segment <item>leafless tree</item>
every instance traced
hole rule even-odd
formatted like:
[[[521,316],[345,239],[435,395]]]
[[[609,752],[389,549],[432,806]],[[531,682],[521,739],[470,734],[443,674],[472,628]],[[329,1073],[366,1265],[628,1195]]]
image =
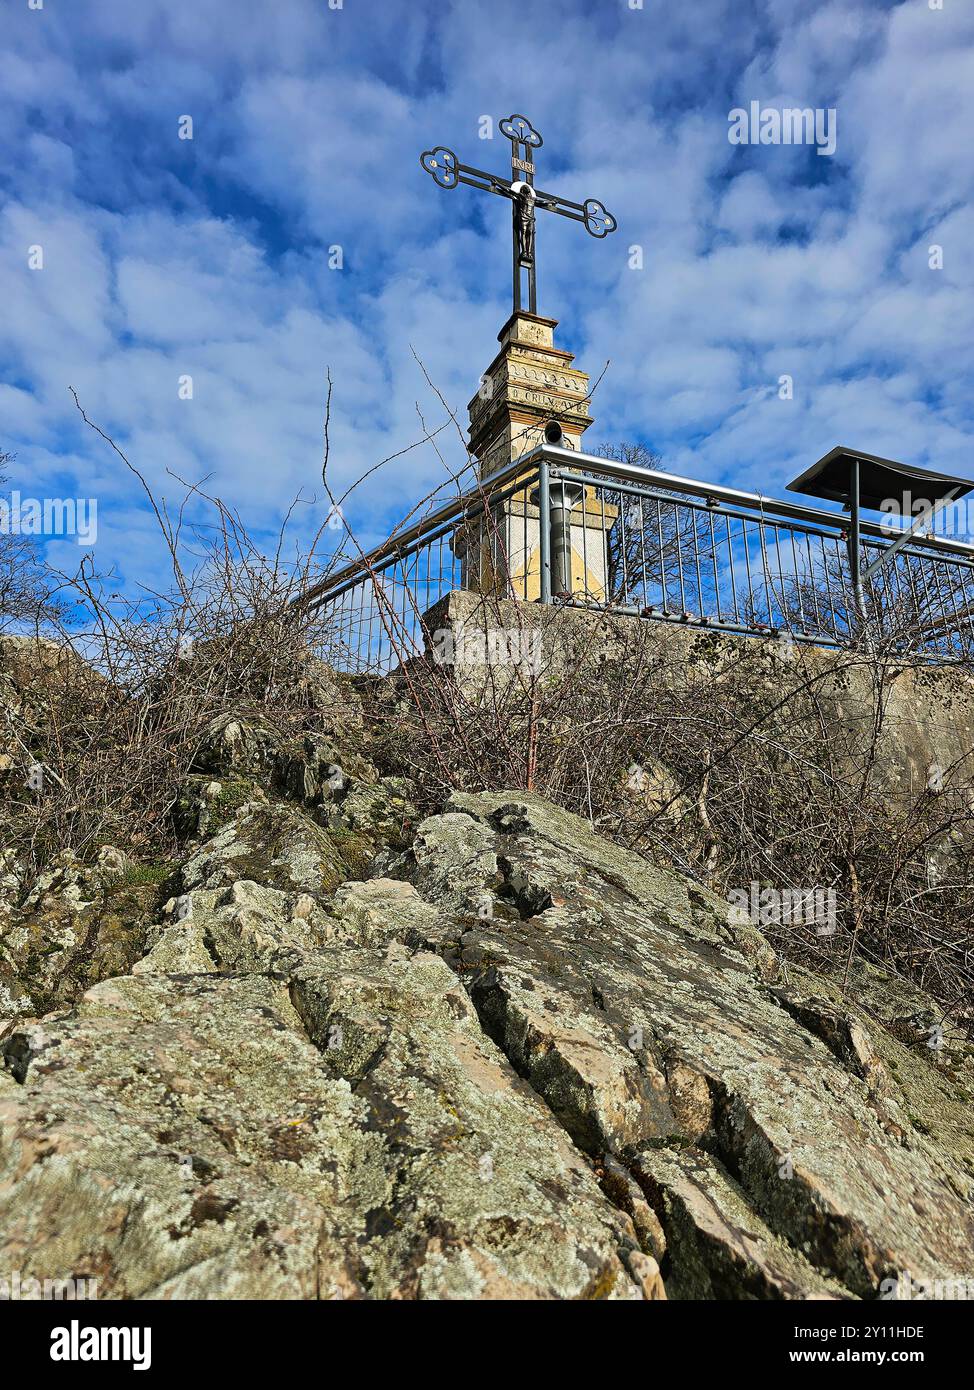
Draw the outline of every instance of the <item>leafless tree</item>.
[[[0,533],[0,632],[21,631],[54,612],[45,581],[45,570],[37,549],[37,544],[31,537],[20,534],[11,526],[12,504],[10,499],[5,498],[7,525]],[[8,471],[16,456],[0,449],[0,490],[4,490],[9,480]]]

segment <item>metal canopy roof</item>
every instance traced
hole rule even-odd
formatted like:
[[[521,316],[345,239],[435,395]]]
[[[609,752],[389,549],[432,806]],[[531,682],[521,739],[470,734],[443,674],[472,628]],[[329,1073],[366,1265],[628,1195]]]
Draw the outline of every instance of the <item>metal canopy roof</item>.
[[[905,493],[910,492],[914,500],[921,500],[935,507],[941,502],[963,496],[974,488],[974,481],[958,478],[837,446],[798,477],[786,485],[788,490],[823,499],[838,501],[848,505],[850,500],[853,465],[859,463],[859,499],[861,507],[881,511],[885,500],[888,511],[890,499],[897,499],[901,504]]]

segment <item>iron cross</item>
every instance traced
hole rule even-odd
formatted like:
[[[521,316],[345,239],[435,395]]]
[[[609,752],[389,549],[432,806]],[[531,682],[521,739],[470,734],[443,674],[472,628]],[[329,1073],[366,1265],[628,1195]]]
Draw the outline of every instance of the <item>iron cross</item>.
[[[462,183],[508,198],[512,202],[513,224],[513,304],[515,312],[522,308],[522,271],[527,271],[528,311],[537,314],[535,235],[535,214],[538,209],[550,211],[582,223],[591,235],[602,239],[617,228],[616,220],[597,199],[589,199],[580,204],[534,188],[536,167],[531,154],[543,144],[542,137],[524,116],[515,114],[499,123],[500,132],[512,142],[511,180],[460,163],[454,152],[444,147],[437,147],[421,154],[421,165],[441,188],[451,189]]]

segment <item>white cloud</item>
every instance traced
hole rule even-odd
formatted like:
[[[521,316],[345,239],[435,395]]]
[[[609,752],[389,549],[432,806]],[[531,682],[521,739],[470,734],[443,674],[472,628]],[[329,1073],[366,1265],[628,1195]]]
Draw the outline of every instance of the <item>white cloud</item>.
[[[331,470],[338,487],[416,438],[448,417],[411,354],[415,350],[461,422],[509,308],[508,204],[465,188],[443,193],[418,168],[420,150],[444,142],[475,166],[504,171],[508,142],[477,140],[477,118],[525,108],[545,137],[538,183],[577,199],[597,195],[619,217],[619,234],[595,243],[576,225],[548,216],[539,228],[541,311],[562,319],[558,338],[593,375],[612,359],[595,401],[592,442],[639,434],[664,452],[666,467],[771,490],[837,441],[968,471],[974,419],[966,385],[974,368],[970,131],[974,123],[974,16],[957,4],[937,13],[920,4],[712,2],[704,24],[692,7],[563,6],[557,27],[532,2],[449,7],[391,3],[332,11],[316,0],[283,0],[273,7],[94,0],[85,10],[13,16],[5,54],[7,199],[1,211],[0,432],[26,473],[109,498],[99,548],[132,578],[152,547],[139,519],[137,487],[105,444],[82,426],[66,387],[168,496],[176,489],[166,470],[209,482],[259,527],[270,529],[299,487],[318,494],[325,367],[334,375]],[[837,107],[840,145],[833,161],[799,148],[731,147],[726,112],[751,99]],[[436,449],[427,444],[387,467],[360,493],[352,519],[373,537],[446,476]],[[437,438],[450,469],[466,460],[452,425]],[[177,142],[176,117],[194,114],[195,140]],[[30,244],[44,245],[44,271],[26,269]],[[328,270],[328,245],[342,243],[345,269]],[[794,376],[795,400],[778,400],[780,374]],[[944,246],[944,271],[928,268],[930,243]],[[628,269],[628,247],[643,246],[644,270]],[[179,400],[177,382],[192,375],[194,400]]]

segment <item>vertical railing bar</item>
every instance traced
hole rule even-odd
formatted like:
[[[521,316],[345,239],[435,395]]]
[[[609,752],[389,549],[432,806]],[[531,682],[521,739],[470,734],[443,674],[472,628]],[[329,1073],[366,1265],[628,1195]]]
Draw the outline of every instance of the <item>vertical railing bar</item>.
[[[930,588],[927,578],[927,568],[924,559],[918,559],[918,572],[923,588],[923,598],[925,615],[929,615],[932,607],[930,595]]]
[[[891,572],[891,577],[895,586],[896,596],[897,621],[901,628],[908,615],[908,606],[904,601],[901,569],[902,555],[893,556]]]
[[[402,555],[397,555],[390,569],[391,579],[391,598],[380,638],[380,642],[385,644],[385,659],[387,667],[395,657],[396,649],[402,644],[401,621],[399,614],[401,598],[401,575]]]
[[[805,536],[805,544],[808,563],[808,580],[815,616],[815,632],[821,632],[822,624],[818,590],[815,580],[814,563],[811,545],[811,536],[806,531]]]
[[[662,523],[661,501],[657,498],[656,503],[660,566],[662,601],[662,610],[665,615],[669,613],[666,569],[665,562],[665,546]],[[644,528],[641,524],[641,537],[644,587],[647,607],[649,602],[646,579],[645,538]],[[640,499],[641,519],[642,524],[642,499]]]
[[[694,564],[697,582],[697,605],[700,617],[705,616],[705,607],[700,563],[699,542],[697,528],[697,512],[690,508],[690,519],[692,527],[694,554]]]
[[[361,584],[348,590],[348,604],[346,617],[350,658],[355,664],[355,671],[363,669],[362,634],[362,617]],[[364,655],[366,664],[368,659],[368,651]]]
[[[753,588],[753,579],[751,570],[747,527],[748,523],[746,519],[742,521],[742,537],[744,545],[744,553],[748,592],[748,603],[750,611],[750,622],[752,627],[756,620],[755,603]]]
[[[823,552],[825,559],[826,582],[829,596],[832,619],[833,632],[837,640],[841,640],[837,623],[838,615],[836,600],[832,592],[829,574],[827,547],[823,543]],[[838,537],[833,537],[833,542],[835,549],[838,568],[837,582],[840,587],[840,592],[845,589],[845,580],[842,572],[843,554],[841,542]]]
[[[679,519],[679,509],[676,503],[673,503],[674,521],[679,577],[679,583],[681,607],[681,615],[687,615],[686,593],[683,564],[683,542]]]
[[[356,672],[363,669],[362,663],[363,659],[361,647],[361,623],[359,623],[359,631],[355,627],[355,589],[351,588],[348,592],[349,601],[348,620],[348,641],[351,658],[355,663]]]
[[[413,655],[418,654],[420,644],[419,639],[421,631],[420,622],[421,614],[424,608],[422,568],[424,557],[427,564],[427,576],[429,558],[428,545],[424,543],[415,551],[414,578],[412,589],[412,639]],[[428,578],[426,588],[428,592]]]
[[[370,671],[372,664],[372,625],[375,600],[375,587],[379,576],[370,576],[354,587],[362,591],[362,601],[359,607],[357,643],[357,647],[361,652],[363,633],[365,636],[365,669]],[[371,593],[371,603],[366,609],[366,596]]]
[[[345,644],[344,633],[344,611],[347,594],[347,590],[339,596],[336,615],[336,606],[334,602],[325,607],[325,618],[324,627],[326,631],[333,630],[337,632],[337,649],[335,653],[336,662],[342,659],[342,651]],[[346,661],[351,659],[350,650]],[[335,618],[334,622],[329,620]]]
[[[587,489],[583,489],[581,504],[582,539],[582,564],[583,568],[582,585],[582,596],[586,602],[590,593],[588,581],[587,542],[588,498]],[[568,557],[569,571],[569,590],[574,596],[574,582],[572,570],[572,556],[570,531],[569,527],[569,553]]]
[[[912,622],[919,632],[921,630],[922,616],[921,606],[916,586],[914,568],[912,557],[908,555],[905,558],[905,573],[910,590],[912,606]]]
[[[432,542],[425,547],[426,571],[425,589],[423,594],[420,612],[420,626],[419,635],[422,639],[422,647],[425,651],[426,641],[424,622],[426,614],[431,606],[431,598],[434,588],[434,573],[438,574],[439,566],[434,557],[439,543]]]
[[[603,566],[604,571],[602,584],[604,601],[609,604],[614,600],[609,585],[609,534],[606,528],[605,519],[605,489],[601,488],[598,493],[600,505],[601,547],[604,561]],[[626,567],[625,518],[625,508],[620,505],[619,516],[621,527],[623,574],[622,580],[623,586],[622,597],[625,598],[627,591]]]
[[[766,602],[767,608],[768,626],[774,627],[773,596],[767,552],[767,544],[765,532],[766,524],[763,517],[757,523],[761,550]]]
[[[400,583],[402,592],[401,599],[401,615],[398,619],[400,626],[401,632],[397,640],[402,645],[408,656],[409,634],[407,623],[407,607],[409,595],[408,572],[409,557],[404,555],[399,557],[397,564],[401,578]],[[395,621],[391,624],[394,635],[396,631]],[[394,619],[395,617],[395,602],[394,604]]]
[[[572,594],[574,582],[573,565],[573,557],[571,539],[571,511],[566,504],[562,509],[562,551],[565,557],[566,571],[563,576],[567,592]]]
[[[951,575],[949,562],[944,562],[948,575],[948,582],[950,583],[951,597],[957,620],[957,639],[956,648],[959,652],[963,651],[964,638],[963,633],[963,628],[965,617],[969,617],[962,606],[958,606],[958,588],[957,584]]]
[[[787,586],[783,571],[781,551],[782,546],[781,537],[781,528],[775,524],[775,551],[781,586],[780,590],[779,609],[781,614],[782,626],[791,629],[789,614],[785,606]]]
[[[874,574],[868,581],[865,589],[869,612],[878,632],[882,634],[884,630],[883,615],[883,608],[880,591],[876,588],[876,578]],[[863,563],[868,563],[869,550],[865,542],[862,547]]]
[[[936,562],[931,564],[931,577],[935,585],[936,602],[941,606],[941,616],[943,620],[943,635],[948,638],[948,630],[950,622],[946,608],[946,604],[943,600],[943,589],[941,586],[941,578],[936,570]]]
[[[538,486],[539,504],[539,596],[542,604],[550,604],[552,600],[551,549],[550,516],[550,469],[547,460],[542,456],[539,468]]]
[[[734,621],[739,623],[740,619],[733,551],[732,531],[729,516],[724,517],[731,590],[734,612]]]
[[[351,659],[355,664],[354,669],[357,674],[362,668],[361,634],[356,634],[353,625],[354,589],[348,589],[349,609],[347,618],[348,638],[348,645]]]
[[[717,561],[717,546],[714,527],[713,511],[708,513],[711,544],[711,553],[715,585],[715,595],[718,621],[723,621],[723,613],[720,598],[720,585]]]
[[[950,600],[952,605],[957,626],[958,636],[960,631],[961,621],[960,611],[957,605],[956,588],[952,581],[948,566],[945,562],[941,562],[946,572],[946,579]]]
[[[798,615],[803,633],[807,626],[803,598],[794,528],[790,528],[789,533],[794,569],[794,581],[795,591],[798,607]]]
[[[964,597],[965,611],[972,641],[974,641],[974,612],[972,612],[972,599],[970,595],[970,581],[965,578],[963,591]]]

